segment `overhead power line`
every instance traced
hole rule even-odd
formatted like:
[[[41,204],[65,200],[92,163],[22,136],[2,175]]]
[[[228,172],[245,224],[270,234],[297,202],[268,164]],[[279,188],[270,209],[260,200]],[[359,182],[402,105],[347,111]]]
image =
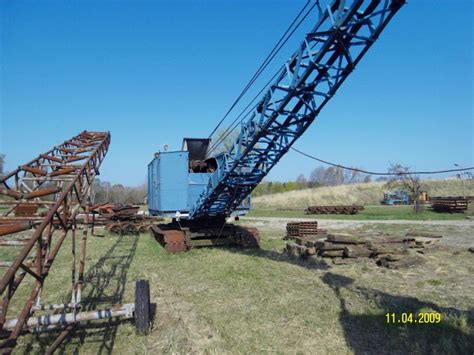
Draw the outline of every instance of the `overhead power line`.
[[[246,110],[251,106],[260,95],[275,78],[279,71],[277,71],[274,75],[265,85],[254,97],[249,103],[232,122],[226,130],[222,134],[217,141],[213,143],[209,150],[207,154],[209,155],[216,150],[221,143],[225,141],[225,140],[238,126],[254,109],[258,105],[254,105],[245,115],[243,115]]]
[[[230,113],[245,94],[268,65],[275,56],[286,42],[290,36],[294,33],[294,29],[286,39],[285,38],[291,30],[294,25],[311,2],[308,0],[281,37],[275,45],[246,85],[237,98],[233,103],[226,113],[218,123],[209,136],[210,137],[214,134]],[[314,8],[315,4],[314,4],[303,18],[304,20],[310,11]],[[302,21],[301,20],[295,28],[296,29],[300,25]]]
[[[246,86],[241,94],[234,103],[209,136],[210,137],[214,134],[235,106],[236,104],[254,83],[258,77],[278,53],[304,21],[318,3],[317,1],[313,4],[299,21],[298,19],[311,1],[308,1],[298,14],[273,48],[260,67]],[[208,152],[208,155],[215,151],[220,144],[225,141],[225,140],[251,112],[253,108],[242,117],[244,113],[268,86],[272,83],[283,67],[283,65],[259,91],[250,102],[232,122],[215,143],[212,144]],[[295,27],[291,29],[296,22],[298,21]]]
[[[415,174],[420,175],[437,174],[453,172],[459,172],[471,170],[474,170],[474,167],[451,169],[432,171],[426,171],[404,172],[393,173],[385,172],[386,173],[379,172],[375,172],[354,168],[345,166],[327,161],[301,151],[291,146],[291,149],[300,154],[309,158],[328,165],[348,170],[355,171],[363,173],[372,175],[387,176],[391,176],[408,175]]]

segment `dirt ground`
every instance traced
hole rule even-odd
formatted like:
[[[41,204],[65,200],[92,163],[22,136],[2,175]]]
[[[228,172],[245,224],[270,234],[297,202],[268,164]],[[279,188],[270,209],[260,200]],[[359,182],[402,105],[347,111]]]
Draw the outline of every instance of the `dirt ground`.
[[[399,232],[420,231],[425,231],[429,230],[438,233],[442,233],[444,237],[441,241],[442,244],[458,247],[464,247],[474,245],[474,220],[470,219],[462,220],[421,221],[399,220],[347,220],[326,219],[318,221],[318,227],[329,230],[339,231],[343,230],[348,232],[361,230],[369,232],[373,229],[395,229]],[[306,218],[255,217],[242,217],[243,223],[251,225],[257,228],[268,228],[278,230],[284,230],[287,222],[306,221],[314,221],[314,219]]]

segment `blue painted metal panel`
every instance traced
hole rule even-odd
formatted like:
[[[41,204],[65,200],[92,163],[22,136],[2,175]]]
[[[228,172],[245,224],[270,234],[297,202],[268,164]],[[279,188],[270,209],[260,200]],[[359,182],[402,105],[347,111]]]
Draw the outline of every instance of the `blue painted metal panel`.
[[[188,182],[188,201],[187,205],[189,210],[197,201],[200,195],[203,191],[207,184],[212,174],[210,173],[189,173]]]
[[[158,154],[149,166],[149,173],[148,196],[150,213],[155,214],[162,214],[165,212],[188,211],[188,195],[188,152],[179,151],[177,152],[163,152]]]
[[[160,189],[160,201],[159,210],[164,211],[187,211],[187,196],[188,174],[188,152],[167,152],[161,154],[161,165],[159,183]]]
[[[382,204],[391,205],[406,205],[410,204],[410,200],[409,195],[406,191],[399,191],[395,192],[389,192],[384,194],[384,198],[381,202]]]
[[[160,164],[158,163],[160,162],[159,158],[154,158],[148,166],[148,187],[147,200],[148,206],[150,211],[157,211],[159,204],[159,190],[158,181]]]
[[[181,213],[187,213],[190,209],[197,201],[209,182],[210,181],[217,183],[220,177],[218,173],[188,173],[188,152],[184,151],[166,152],[158,154],[148,166],[148,191],[147,195],[149,212],[154,215],[173,217],[178,210]],[[243,215],[247,213],[250,208],[250,198],[244,200],[233,215]]]

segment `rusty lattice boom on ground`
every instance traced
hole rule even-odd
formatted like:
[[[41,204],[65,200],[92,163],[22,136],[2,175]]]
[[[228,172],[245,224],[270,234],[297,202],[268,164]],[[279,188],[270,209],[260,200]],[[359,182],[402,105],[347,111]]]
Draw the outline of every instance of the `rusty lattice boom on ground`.
[[[66,325],[60,319],[56,320],[53,315],[38,315],[45,310],[59,311],[72,310],[69,314],[56,314],[57,318],[76,318],[83,283],[90,198],[93,179],[99,172],[99,168],[108,150],[111,135],[107,132],[89,132],[85,131],[21,166],[0,180],[0,225],[0,245],[2,249],[7,247],[16,248],[12,260],[1,260],[0,266],[5,268],[0,281],[0,292],[2,296],[0,308],[0,348],[2,353],[9,353],[16,344],[18,336],[24,331],[34,329],[39,330]],[[45,280],[65,239],[70,233],[72,248],[72,279],[71,286],[72,296],[69,304],[53,305],[42,304],[41,295]],[[76,222],[79,214],[83,214],[85,223],[80,241],[79,264],[76,258]],[[66,328],[50,346],[49,351],[54,350],[65,337],[70,328]],[[31,287],[31,291],[15,296],[15,309],[11,305],[16,292],[22,282],[26,288]],[[25,299],[19,300],[20,295]]]

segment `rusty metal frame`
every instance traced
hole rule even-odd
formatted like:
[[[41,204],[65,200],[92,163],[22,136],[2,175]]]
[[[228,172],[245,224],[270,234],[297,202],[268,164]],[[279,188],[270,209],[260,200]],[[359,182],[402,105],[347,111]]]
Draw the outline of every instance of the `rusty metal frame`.
[[[86,249],[90,200],[93,178],[99,174],[99,168],[108,150],[110,139],[110,132],[93,132],[83,131],[78,135],[19,167],[0,180],[0,206],[6,209],[0,216],[0,247],[21,247],[13,261],[0,261],[0,266],[8,267],[0,281],[0,293],[2,297],[0,304],[0,332],[8,338],[0,342],[1,353],[9,353],[15,346],[18,338],[22,332],[29,329],[29,320],[37,311],[52,310],[72,310],[74,320],[79,308],[84,279]],[[71,298],[70,303],[61,305],[45,305],[40,302],[44,282],[61,247],[70,230],[72,248],[71,252],[72,264]],[[16,319],[7,319],[12,299],[21,283],[29,277],[33,278],[33,286]],[[76,257],[76,236],[78,217],[81,212],[84,221],[80,243],[79,266]],[[54,351],[54,346],[58,346],[71,327],[66,327],[64,331],[52,345],[48,352]],[[8,323],[15,325],[7,328]]]

